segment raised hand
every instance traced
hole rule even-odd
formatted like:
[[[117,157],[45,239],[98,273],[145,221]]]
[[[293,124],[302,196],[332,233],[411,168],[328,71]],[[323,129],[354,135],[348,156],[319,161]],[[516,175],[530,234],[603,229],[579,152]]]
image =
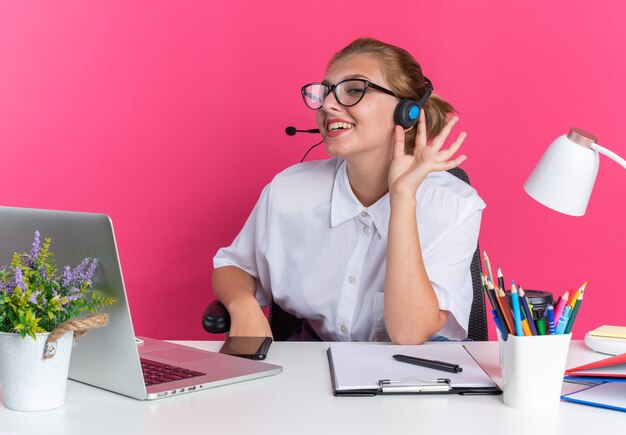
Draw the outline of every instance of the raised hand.
[[[467,158],[464,154],[452,159],[452,157],[460,148],[466,136],[465,131],[460,134],[447,149],[441,149],[458,119],[457,115],[450,119],[439,134],[428,143],[427,139],[425,117],[423,110],[418,120],[414,151],[412,155],[405,154],[404,131],[401,126],[396,125],[393,155],[389,170],[388,180],[390,195],[408,195],[414,197],[417,189],[428,173],[436,171],[445,171],[458,166]]]

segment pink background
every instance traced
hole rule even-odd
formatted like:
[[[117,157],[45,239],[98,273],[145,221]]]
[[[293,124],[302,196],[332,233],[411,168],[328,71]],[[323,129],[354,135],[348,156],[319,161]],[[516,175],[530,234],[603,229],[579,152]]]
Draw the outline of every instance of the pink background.
[[[417,57],[439,93],[455,105],[461,116],[460,128],[470,133],[463,150],[470,156],[464,166],[487,205],[479,243],[496,265],[526,288],[545,289],[557,294],[590,281],[574,332],[575,339],[600,324],[625,324],[626,288],[623,277],[625,254],[626,172],[604,157],[587,214],[577,219],[548,210],[527,196],[521,187],[548,143],[575,125],[599,136],[599,143],[626,158],[626,138],[622,126],[626,87],[625,26],[626,6],[620,1],[529,1],[522,6],[487,0],[434,2],[430,1],[252,1],[216,2],[194,1],[5,1],[0,4],[0,145],[2,152],[0,204],[108,213],[114,220],[136,332],[160,338],[211,339],[200,327],[201,310],[212,297],[210,278],[214,252],[233,240],[267,181],[278,171],[298,161],[318,136],[285,137],[284,127],[315,128],[314,114],[301,104],[299,86],[322,78],[328,57],[357,36],[372,36],[405,47]],[[308,159],[326,157],[321,146]]]

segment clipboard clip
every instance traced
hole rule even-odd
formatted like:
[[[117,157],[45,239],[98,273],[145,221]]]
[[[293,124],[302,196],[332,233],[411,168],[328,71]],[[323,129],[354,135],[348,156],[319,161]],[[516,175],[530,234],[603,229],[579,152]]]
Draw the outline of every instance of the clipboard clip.
[[[414,376],[398,380],[383,379],[378,382],[381,393],[410,393],[433,392],[447,392],[452,390],[451,380],[447,378],[426,379]],[[419,380],[424,384],[407,383],[413,380]]]

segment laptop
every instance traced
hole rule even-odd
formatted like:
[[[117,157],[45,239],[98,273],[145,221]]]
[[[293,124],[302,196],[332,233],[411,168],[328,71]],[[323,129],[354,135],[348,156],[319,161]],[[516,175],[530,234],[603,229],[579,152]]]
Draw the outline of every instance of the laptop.
[[[111,220],[107,215],[101,214],[6,207],[0,207],[0,265],[10,264],[14,252],[28,252],[31,248],[34,234],[37,229],[43,239],[50,237],[57,267],[61,270],[66,265],[74,267],[86,257],[99,259],[93,287],[103,295],[116,297],[116,303],[101,310],[109,314],[109,324],[102,328],[91,330],[77,341],[77,345],[72,352],[69,374],[70,379],[141,400],[151,400],[205,390],[215,387],[277,374],[283,370],[280,366],[174,344],[141,336],[136,342]]]

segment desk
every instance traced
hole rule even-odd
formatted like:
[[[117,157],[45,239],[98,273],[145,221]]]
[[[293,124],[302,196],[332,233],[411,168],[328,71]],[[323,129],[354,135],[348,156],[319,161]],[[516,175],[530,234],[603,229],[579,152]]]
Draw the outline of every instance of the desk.
[[[552,435],[593,433],[598,434],[623,433],[626,420],[626,413],[563,402],[554,410],[534,412],[513,409],[503,405],[502,396],[465,396],[451,395],[425,396],[414,395],[363,397],[333,397],[326,353],[328,343],[276,342],[270,349],[267,362],[283,365],[284,372],[279,375],[155,401],[139,401],[69,380],[65,406],[53,411],[22,413],[0,407],[0,433],[75,434],[184,434],[339,434],[471,434],[526,435],[538,433]],[[467,342],[468,349],[497,383],[501,384],[497,342]],[[605,357],[586,348],[582,341],[572,341],[568,360],[569,367],[600,359]],[[178,342],[203,349],[218,350],[222,342]],[[570,392],[580,388],[566,383],[563,392]],[[444,342],[431,345],[449,345]]]

